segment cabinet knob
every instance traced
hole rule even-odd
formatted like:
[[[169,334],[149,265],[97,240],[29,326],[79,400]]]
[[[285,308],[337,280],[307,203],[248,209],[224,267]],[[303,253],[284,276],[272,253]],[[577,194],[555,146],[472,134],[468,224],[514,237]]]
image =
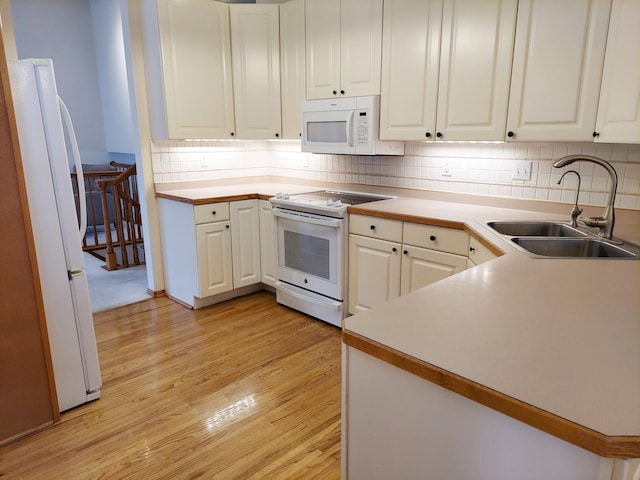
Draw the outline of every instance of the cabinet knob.
[[[299,136],[302,137],[302,133],[300,131]]]
[[[228,230],[230,227],[230,225],[227,224],[226,227]]]
[[[236,134],[234,132],[230,132],[230,136],[232,136],[232,137]]]
[[[277,139],[279,137],[279,133],[276,133],[275,136]]]
[[[371,230],[375,230],[376,226],[375,225],[371,225],[370,228]]]
[[[333,95],[337,95],[337,91],[335,90],[333,90],[332,93]]]
[[[513,131],[509,131],[507,134],[507,136],[511,138],[512,137],[515,135]]]
[[[426,138],[430,138],[431,137],[431,133],[430,132],[426,132],[425,135]]]
[[[216,215],[217,212],[215,210],[211,212],[213,214],[211,215]]]
[[[407,250],[403,250],[403,254],[407,255],[408,253],[408,251]]]
[[[442,137],[442,133],[441,132],[437,132],[436,135],[436,137],[440,138]]]
[[[395,248],[394,246],[392,249],[392,252],[396,252],[397,250],[396,246]]]
[[[436,240],[436,236],[432,235],[428,238],[432,241],[435,241]]]
[[[474,247],[470,247],[469,250],[470,252],[474,252],[475,250],[475,248]]]
[[[598,137],[600,135],[599,132],[595,132],[595,130],[592,135],[594,138]]]
[[[344,90],[340,90],[341,95],[344,95],[345,93],[345,91]]]

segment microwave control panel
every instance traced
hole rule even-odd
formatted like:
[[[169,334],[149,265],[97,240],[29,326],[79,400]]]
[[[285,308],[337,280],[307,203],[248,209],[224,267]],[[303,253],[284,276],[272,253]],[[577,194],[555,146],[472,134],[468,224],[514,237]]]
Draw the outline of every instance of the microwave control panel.
[[[367,110],[357,110],[355,113],[356,119],[355,126],[356,146],[367,146],[369,141],[369,116]]]

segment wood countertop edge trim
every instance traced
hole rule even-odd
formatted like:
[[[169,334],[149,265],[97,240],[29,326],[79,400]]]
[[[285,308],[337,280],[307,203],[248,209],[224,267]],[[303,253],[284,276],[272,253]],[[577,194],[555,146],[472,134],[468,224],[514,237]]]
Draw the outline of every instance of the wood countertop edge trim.
[[[354,206],[348,206],[348,212],[352,214],[358,214],[376,217],[409,222],[414,223],[464,230],[465,226],[464,222],[445,220],[419,216],[406,214],[385,212],[381,211],[364,209]]]
[[[509,396],[399,351],[351,331],[344,329],[342,336],[345,344],[433,383],[513,418],[600,456],[610,458],[640,458],[640,436],[608,436]]]
[[[267,200],[273,196],[254,193],[237,194],[203,198],[193,199],[171,194],[167,192],[156,192],[155,194],[156,198],[162,198],[195,205],[203,205],[213,203],[236,201],[255,199]]]

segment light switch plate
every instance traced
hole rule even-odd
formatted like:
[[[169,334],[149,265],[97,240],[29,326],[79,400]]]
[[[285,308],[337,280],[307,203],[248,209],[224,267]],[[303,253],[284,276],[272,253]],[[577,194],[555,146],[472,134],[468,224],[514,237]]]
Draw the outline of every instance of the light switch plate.
[[[514,161],[513,168],[512,179],[517,180],[531,180],[531,175],[532,161],[518,161]]]

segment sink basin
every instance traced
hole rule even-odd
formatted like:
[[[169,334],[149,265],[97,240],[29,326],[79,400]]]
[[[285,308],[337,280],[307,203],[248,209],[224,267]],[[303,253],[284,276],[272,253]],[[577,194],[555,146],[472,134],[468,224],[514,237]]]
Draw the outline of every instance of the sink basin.
[[[516,236],[527,237],[531,236],[540,237],[584,237],[584,233],[566,224],[557,222],[527,221],[512,221],[500,222],[496,221],[494,222],[488,222],[487,225],[495,230],[499,233],[510,236]]]
[[[510,240],[527,251],[537,256],[569,258],[613,258],[640,259],[638,248],[627,244],[624,248],[613,245],[604,241],[592,238],[542,238],[538,237],[522,238],[517,237]]]

